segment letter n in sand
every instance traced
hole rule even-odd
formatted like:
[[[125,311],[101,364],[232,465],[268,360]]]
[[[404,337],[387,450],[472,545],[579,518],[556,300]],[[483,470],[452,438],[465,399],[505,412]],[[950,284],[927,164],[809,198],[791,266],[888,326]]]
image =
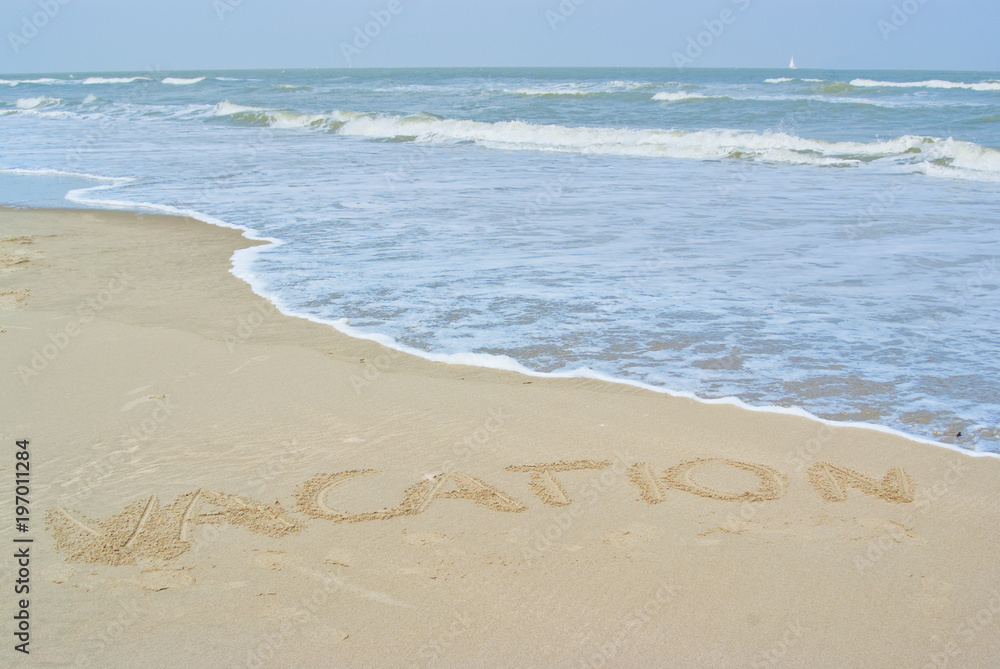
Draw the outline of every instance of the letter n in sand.
[[[912,479],[901,467],[891,467],[882,480],[878,481],[850,469],[822,462],[811,465],[807,472],[811,483],[823,499],[830,502],[841,502],[847,499],[846,488],[853,487],[866,494],[891,503],[912,503],[915,498],[915,485]]]

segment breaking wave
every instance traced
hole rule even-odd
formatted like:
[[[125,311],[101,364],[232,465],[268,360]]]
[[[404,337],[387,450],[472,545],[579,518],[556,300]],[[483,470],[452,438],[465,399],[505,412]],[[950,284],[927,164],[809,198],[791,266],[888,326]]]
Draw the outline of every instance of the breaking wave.
[[[82,81],[81,83],[86,85],[103,84],[117,84],[132,83],[136,81],[151,81],[150,77],[138,76],[132,77],[113,77],[109,78],[101,77],[90,77]]]
[[[374,139],[431,143],[456,143],[469,142],[493,149],[563,152],[587,154],[710,160],[735,159],[802,165],[850,167],[877,160],[893,160],[900,164],[913,166],[927,174],[1000,182],[1000,151],[966,141],[914,135],[873,142],[828,141],[806,138],[782,132],[754,132],[724,129],[689,131],[666,129],[638,129],[534,124],[522,121],[487,122],[444,118],[426,114],[404,116],[338,111],[322,114],[307,114],[284,110],[272,110],[222,102],[209,110],[209,116],[226,118],[237,123],[287,129],[316,129],[342,135]]]
[[[1000,91],[1000,81],[993,80],[975,83],[955,82],[944,80],[931,80],[912,82],[896,82],[872,80],[859,78],[853,80],[849,83],[855,87],[925,88],[936,89],[966,89],[980,91]]]
[[[205,77],[185,78],[167,77],[160,82],[164,84],[175,85],[189,85],[198,83],[203,81],[207,78]]]

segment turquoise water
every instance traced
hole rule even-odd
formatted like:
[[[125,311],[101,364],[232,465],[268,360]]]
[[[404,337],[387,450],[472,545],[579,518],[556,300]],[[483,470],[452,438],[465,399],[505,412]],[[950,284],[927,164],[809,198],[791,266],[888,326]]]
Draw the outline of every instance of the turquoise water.
[[[0,77],[0,202],[52,206],[54,193],[70,191],[64,203],[184,211],[283,241],[239,264],[237,272],[288,311],[328,321],[354,334],[385,335],[401,346],[476,363],[562,373],[586,370],[708,398],[737,397],[753,405],[798,407],[825,418],[863,421],[983,450],[1000,450],[997,336],[1000,332],[1000,74],[962,72],[852,72],[804,70],[502,69],[92,73]]]

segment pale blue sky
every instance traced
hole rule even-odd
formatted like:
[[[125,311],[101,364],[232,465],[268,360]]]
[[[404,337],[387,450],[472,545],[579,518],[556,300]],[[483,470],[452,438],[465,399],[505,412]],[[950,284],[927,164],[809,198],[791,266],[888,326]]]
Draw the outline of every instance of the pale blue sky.
[[[1000,2],[993,0],[444,0],[39,0],[4,0],[0,5],[0,73],[334,67],[379,67],[542,66],[672,66],[699,37],[703,46],[690,48],[694,67],[784,67],[793,55],[801,68],[982,70],[1000,72],[1000,51],[996,34],[1000,21]],[[346,49],[373,18],[376,11],[387,25],[367,25],[374,37]]]

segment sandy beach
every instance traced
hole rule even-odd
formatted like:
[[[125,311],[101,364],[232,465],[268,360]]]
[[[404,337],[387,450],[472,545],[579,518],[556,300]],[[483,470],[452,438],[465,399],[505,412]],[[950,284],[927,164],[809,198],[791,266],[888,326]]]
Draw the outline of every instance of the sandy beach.
[[[830,425],[796,416],[704,403],[604,381],[527,377],[512,372],[437,363],[350,338],[331,327],[284,315],[229,272],[234,251],[255,244],[237,232],[190,219],[103,211],[0,209],[1,515],[9,539],[32,538],[32,543],[10,544],[1,563],[7,667],[995,667],[1000,652],[1000,460],[973,456],[879,431]],[[20,596],[11,592],[19,568],[10,546],[30,546],[30,657],[14,650]],[[16,533],[13,502],[18,451],[30,452],[30,519],[27,532]]]

